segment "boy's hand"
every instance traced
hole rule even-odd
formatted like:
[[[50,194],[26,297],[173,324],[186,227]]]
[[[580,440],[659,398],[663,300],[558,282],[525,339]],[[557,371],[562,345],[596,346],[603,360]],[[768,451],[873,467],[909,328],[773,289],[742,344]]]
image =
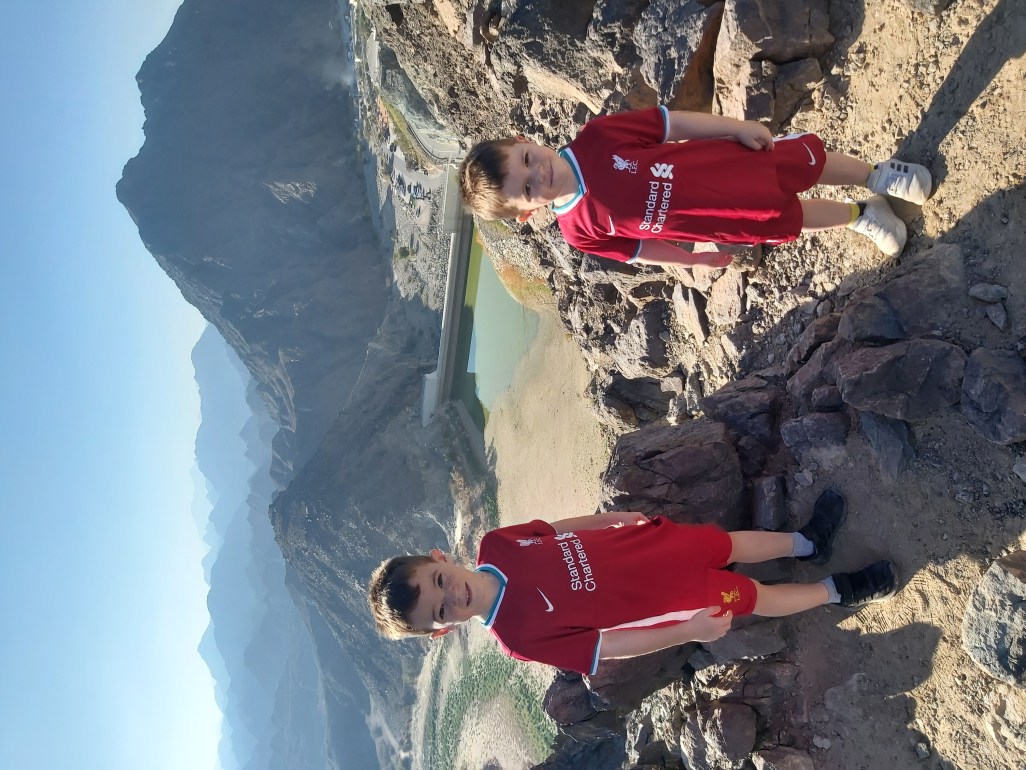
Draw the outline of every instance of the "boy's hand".
[[[719,607],[710,607],[701,611],[686,622],[689,627],[689,635],[694,642],[709,642],[717,640],[723,636],[730,630],[732,619],[732,612],[728,610],[720,616],[714,617],[722,609]]]
[[[751,149],[756,150],[764,150],[773,151],[774,144],[771,132],[762,124],[754,121],[743,121],[736,128],[734,135],[738,142]]]

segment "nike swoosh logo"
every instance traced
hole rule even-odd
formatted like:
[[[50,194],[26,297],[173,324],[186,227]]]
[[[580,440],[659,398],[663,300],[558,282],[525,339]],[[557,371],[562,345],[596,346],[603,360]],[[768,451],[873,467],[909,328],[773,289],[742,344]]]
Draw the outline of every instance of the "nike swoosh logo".
[[[536,588],[542,597],[545,602],[547,606],[546,612],[553,613],[554,608],[551,602],[541,590],[540,588]]]
[[[806,149],[810,157],[809,165],[816,165],[816,159],[812,151],[806,144],[801,145]]]
[[[609,226],[608,235],[613,236],[616,234],[615,226],[611,217],[611,215],[607,215]]]

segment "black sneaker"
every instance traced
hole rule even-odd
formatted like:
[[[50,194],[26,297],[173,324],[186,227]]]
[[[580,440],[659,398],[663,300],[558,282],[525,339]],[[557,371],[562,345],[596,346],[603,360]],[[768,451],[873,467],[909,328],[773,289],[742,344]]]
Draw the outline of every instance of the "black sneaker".
[[[897,592],[897,574],[894,566],[890,561],[882,560],[869,565],[858,572],[846,573],[837,573],[832,576],[836,588],[840,596],[840,606],[850,609],[856,610],[870,603],[882,601],[891,597]]]
[[[821,494],[815,503],[812,516],[805,526],[797,531],[813,543],[815,550],[811,555],[796,558],[818,565],[826,563],[832,557],[832,544],[838,530],[846,519],[846,507],[844,498],[833,489],[828,489]]]

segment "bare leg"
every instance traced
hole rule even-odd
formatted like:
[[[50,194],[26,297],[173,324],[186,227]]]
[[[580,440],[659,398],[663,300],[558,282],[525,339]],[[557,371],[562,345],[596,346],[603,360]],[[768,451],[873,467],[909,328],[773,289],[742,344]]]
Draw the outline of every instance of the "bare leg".
[[[825,185],[850,185],[865,186],[872,168],[869,164],[859,159],[837,153],[828,152],[821,176],[818,183]]]
[[[793,551],[793,539],[791,533],[752,531],[736,531],[729,533],[732,543],[732,549],[729,563],[757,563],[784,557],[791,556]]]
[[[803,219],[802,232],[832,229],[847,226],[852,220],[852,207],[847,203],[838,201],[821,199],[800,200],[803,212]]]
[[[765,585],[753,580],[757,590],[757,599],[753,612],[757,615],[768,617],[780,617],[793,614],[826,604],[829,598],[828,590],[822,583],[800,584],[785,584]]]

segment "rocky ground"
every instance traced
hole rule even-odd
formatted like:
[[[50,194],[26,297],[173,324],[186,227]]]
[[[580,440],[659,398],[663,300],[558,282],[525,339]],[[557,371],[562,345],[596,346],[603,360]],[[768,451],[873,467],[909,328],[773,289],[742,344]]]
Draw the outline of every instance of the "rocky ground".
[[[714,415],[708,397],[727,384],[768,367],[767,388],[781,388],[798,368],[778,369],[807,328],[846,310],[914,263],[919,266],[896,311],[918,304],[924,326],[906,337],[938,340],[968,354],[980,347],[1020,354],[1026,342],[1026,200],[1026,153],[1023,149],[1026,18],[1015,0],[883,0],[877,3],[806,2],[807,17],[781,21],[769,3],[728,1],[720,24],[717,4],[681,3],[503,3],[501,11],[486,4],[439,0],[379,14],[378,29],[402,59],[411,57],[413,38],[428,41],[415,78],[442,121],[468,137],[522,132],[553,144],[570,137],[590,112],[656,103],[709,108],[768,121],[781,131],[816,131],[832,149],[875,161],[896,155],[927,164],[935,174],[936,194],[923,208],[901,207],[913,235],[901,259],[889,263],[867,242],[848,232],[818,234],[768,252],[759,273],[697,271],[671,276],[656,269],[623,269],[571,253],[544,221],[507,232],[490,228],[493,255],[551,284],[567,330],[583,351],[593,375],[591,394],[597,417],[612,433],[711,416],[729,423],[730,409]],[[632,713],[630,744],[643,750],[630,758],[654,766],[679,766],[681,753],[712,766],[855,768],[900,767],[1019,768],[1026,753],[1026,696],[977,668],[963,648],[962,625],[974,588],[996,557],[1024,547],[1026,483],[1013,469],[1024,453],[1018,435],[986,436],[966,421],[955,400],[923,415],[892,410],[890,417],[908,424],[909,447],[889,456],[861,415],[891,408],[858,400],[847,374],[830,374],[843,398],[824,412],[835,393],[788,393],[772,412],[773,432],[790,419],[817,414],[844,415],[849,427],[829,451],[802,452],[799,438],[783,436],[790,451],[767,458],[735,493],[747,504],[760,474],[784,478],[786,525],[803,522],[819,490],[832,485],[846,494],[851,510],[833,567],[847,569],[883,555],[899,564],[904,588],[894,600],[851,616],[827,609],[755,633],[782,641],[763,664],[696,658],[676,670],[698,669],[697,687],[672,682]],[[686,733],[710,741],[710,724],[733,712],[709,707],[747,703],[755,710],[754,739],[764,754],[728,756],[696,745]],[[936,295],[929,265],[939,246],[958,245],[961,273]],[[801,46],[777,51],[757,34],[760,24],[793,31]],[[638,706],[613,680],[604,692],[618,714]],[[965,293],[982,282],[1008,290],[998,302],[981,302]],[[762,577],[813,579],[822,572],[804,567]],[[742,466],[751,453],[731,423]],[[586,766],[556,758],[551,766]]]

